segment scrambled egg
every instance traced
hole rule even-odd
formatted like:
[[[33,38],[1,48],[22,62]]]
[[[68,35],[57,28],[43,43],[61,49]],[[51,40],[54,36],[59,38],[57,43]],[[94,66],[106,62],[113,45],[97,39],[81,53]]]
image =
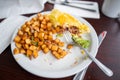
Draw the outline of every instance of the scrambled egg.
[[[65,24],[69,25],[76,26],[78,27],[81,34],[83,33],[87,33],[91,31],[90,30],[88,26],[82,23],[76,19],[72,16],[66,13],[60,11],[56,9],[53,9],[49,15],[48,15],[53,23],[55,25],[53,26],[62,25],[67,25]]]

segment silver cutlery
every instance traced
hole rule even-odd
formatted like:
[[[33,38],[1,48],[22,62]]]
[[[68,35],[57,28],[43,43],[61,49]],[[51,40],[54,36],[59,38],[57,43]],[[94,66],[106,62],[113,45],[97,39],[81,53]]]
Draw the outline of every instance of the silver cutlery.
[[[87,50],[79,45],[82,50],[84,50],[88,57],[97,64],[97,65],[106,75],[110,77],[110,76],[114,75],[113,74],[112,70],[111,70],[104,65],[97,59],[90,54],[89,53]],[[69,31],[66,31],[64,35],[67,41],[67,42],[72,43],[73,43],[73,41],[71,37],[71,35]],[[99,44],[101,44],[100,42]]]
[[[89,1],[77,1],[65,0],[66,3],[74,3],[79,4],[82,5],[80,4],[85,5],[94,5],[94,3]]]
[[[81,72],[78,73],[74,76],[73,80],[83,80],[88,67],[86,68]],[[98,47],[99,45],[98,49],[106,36],[107,32],[108,31],[104,31],[100,33],[98,37],[98,42],[99,40]]]
[[[96,10],[94,9],[87,8],[83,7],[70,4],[67,2],[63,1],[57,2],[54,0],[48,0],[49,3],[54,4],[58,4],[67,6],[80,9],[92,12],[96,12]]]

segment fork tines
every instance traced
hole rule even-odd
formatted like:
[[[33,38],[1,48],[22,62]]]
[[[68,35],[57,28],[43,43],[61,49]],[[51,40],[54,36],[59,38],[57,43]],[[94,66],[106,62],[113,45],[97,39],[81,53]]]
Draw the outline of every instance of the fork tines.
[[[64,34],[66,41],[69,43],[74,42],[72,40],[71,33],[69,31],[65,31]]]

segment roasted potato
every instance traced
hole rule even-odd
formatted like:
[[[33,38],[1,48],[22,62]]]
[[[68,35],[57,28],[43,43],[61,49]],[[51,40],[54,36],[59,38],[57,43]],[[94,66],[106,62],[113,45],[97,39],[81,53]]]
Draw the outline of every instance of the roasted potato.
[[[18,31],[16,36],[15,36],[14,40],[16,47],[13,52],[15,53],[13,54],[17,54],[22,53],[29,57],[31,60],[32,56],[33,58],[37,58],[38,57],[38,53],[41,49],[43,53],[48,54],[46,53],[51,52],[53,55],[54,56],[58,59],[62,58],[67,55],[67,52],[62,49],[63,45],[64,47],[64,42],[63,42],[58,38],[54,38],[54,36],[55,34],[60,32],[61,28],[62,27],[57,26],[57,27],[54,26],[52,21],[51,20],[48,15],[44,15],[40,13],[38,13],[37,16],[34,17],[30,20],[25,22]],[[69,48],[71,48],[70,44],[68,47]]]
[[[17,35],[14,39],[15,42],[20,42],[21,38],[21,37]]]

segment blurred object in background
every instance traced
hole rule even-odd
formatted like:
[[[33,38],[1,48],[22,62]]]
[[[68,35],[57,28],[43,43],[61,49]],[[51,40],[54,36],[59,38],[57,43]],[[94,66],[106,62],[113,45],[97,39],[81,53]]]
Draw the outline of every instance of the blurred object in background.
[[[104,0],[103,4],[102,9],[103,14],[107,16],[107,17],[114,18],[118,18],[120,13],[120,0]]]
[[[13,15],[26,14],[30,13],[34,13],[42,11],[44,8],[44,3],[48,0],[0,0],[0,18],[6,18]]]

